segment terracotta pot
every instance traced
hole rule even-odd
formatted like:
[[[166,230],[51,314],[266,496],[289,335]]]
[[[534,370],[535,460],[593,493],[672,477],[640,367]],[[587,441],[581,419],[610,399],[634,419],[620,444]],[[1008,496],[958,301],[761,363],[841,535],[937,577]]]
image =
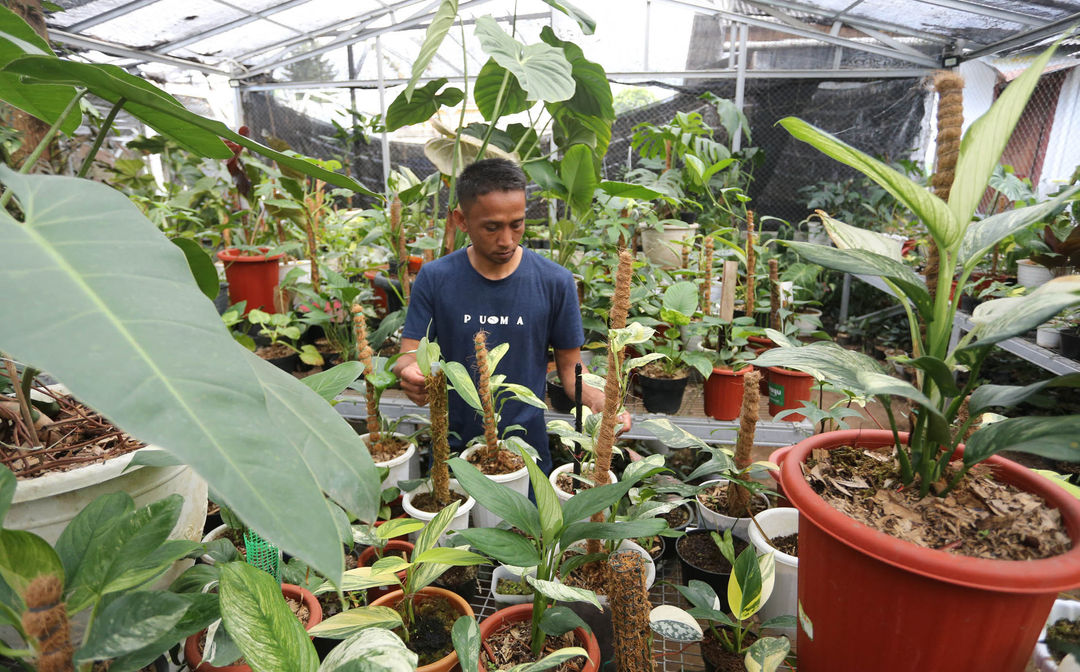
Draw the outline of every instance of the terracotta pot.
[[[848,444],[868,448],[892,445],[892,433],[886,430],[844,430],[813,436],[794,446],[782,460],[781,477],[786,495],[800,512],[798,601],[813,624],[813,640],[800,626],[797,645],[800,672],[867,670],[886,672],[918,670],[993,670],[997,672],[1021,672],[1058,593],[1080,584],[1080,499],[1020,465],[994,455],[986,461],[997,478],[1043,498],[1049,506],[1059,509],[1074,546],[1066,553],[1050,558],[1020,562],[970,558],[917,546],[855,522],[826,503],[805,480],[800,467],[814,448],[830,449]]]
[[[423,256],[413,255],[408,256],[407,268],[409,273],[414,275],[418,273],[424,262]]]
[[[203,631],[189,637],[185,640],[184,653],[188,666],[195,672],[251,672],[251,668],[247,664],[218,667],[202,662],[202,653],[199,647],[199,639]],[[293,584],[282,584],[281,588],[283,596],[297,600],[301,600],[309,610],[309,619],[304,630],[309,630],[322,621],[322,609],[316,597],[309,591]]]
[[[803,372],[781,367],[767,367],[768,376],[769,402],[768,408],[770,416],[775,416],[782,411],[790,409],[803,409],[802,401],[810,401],[814,380],[813,376]],[[799,413],[795,413],[785,416],[784,421],[798,422],[804,420],[805,416]]]
[[[390,539],[382,551],[384,556],[387,552],[404,551],[410,559],[415,545],[407,541],[396,539]],[[361,553],[357,561],[359,567],[370,567],[378,560],[377,549],[373,546],[368,546]],[[392,586],[368,588],[367,595],[369,603],[397,589]],[[406,578],[406,570],[395,573],[398,578],[403,584]]]
[[[269,256],[263,255],[250,255],[233,248],[217,252],[217,258],[223,262],[226,278],[229,285],[229,300],[231,305],[246,300],[245,314],[255,308],[271,313],[277,312],[275,296],[279,275],[278,264],[283,254]],[[260,248],[265,254],[270,248]]]
[[[712,374],[706,380],[704,384],[704,407],[705,413],[716,420],[729,421],[736,419],[739,415],[742,403],[744,379],[745,374],[754,370],[753,366],[748,365],[737,371],[721,368],[714,368]]]
[[[440,597],[450,601],[461,615],[474,617],[474,613],[468,602],[458,595],[447,590],[430,586],[422,589],[413,599],[418,600],[429,599]],[[416,672],[448,672],[457,666],[458,660],[456,652],[452,651],[447,655],[432,663],[418,667]],[[404,594],[402,590],[397,590],[374,601],[371,606],[385,606],[393,608],[402,598]]]
[[[483,620],[479,626],[481,641],[485,640],[491,635],[501,629],[517,622],[531,622],[533,606],[531,603],[513,605],[500,609]],[[582,672],[595,672],[599,669],[600,655],[599,647],[595,636],[583,628],[577,628],[573,631],[577,641],[577,645],[587,650],[589,660],[585,665]],[[486,667],[481,663],[480,670],[486,672]],[[427,668],[419,668],[423,670]]]

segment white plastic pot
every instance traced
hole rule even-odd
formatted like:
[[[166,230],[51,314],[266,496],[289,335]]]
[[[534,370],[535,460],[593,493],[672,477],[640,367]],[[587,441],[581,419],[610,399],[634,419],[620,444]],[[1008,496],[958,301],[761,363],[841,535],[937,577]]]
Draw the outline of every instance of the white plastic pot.
[[[515,568],[504,565],[499,565],[493,569],[490,587],[490,593],[494,601],[501,604],[520,604],[532,602],[533,598],[532,594],[526,595],[504,594],[496,593],[496,588],[500,579],[506,579],[517,582],[524,575],[520,572],[523,568]],[[527,574],[531,576],[535,576],[535,568],[524,568]]]
[[[568,501],[573,495],[562,490],[557,484],[558,475],[565,473],[572,473],[573,469],[573,463],[568,463],[553,470],[549,476],[549,481],[555,490],[560,502]],[[619,482],[613,471],[608,471],[611,484]],[[584,519],[580,522],[588,522],[588,519]]]
[[[750,517],[736,518],[712,511],[700,501],[699,497],[695,496],[695,502],[703,527],[719,531],[730,529],[734,535],[746,538],[747,529],[750,524]],[[721,483],[727,483],[728,479],[716,479],[704,482],[702,486]],[[768,498],[759,493],[756,497],[760,498],[768,505]]]
[[[416,445],[410,442],[406,451],[397,457],[387,461],[375,462],[375,467],[384,467],[390,470],[382,485],[383,490],[397,486],[398,482],[417,477],[418,467],[415,463],[419,460]],[[369,432],[359,436],[367,447],[368,443]],[[408,439],[405,435],[397,433],[391,433],[395,438]]]
[[[1036,329],[1036,344],[1041,347],[1051,349],[1056,349],[1060,348],[1061,340],[1061,328],[1043,326]]]
[[[810,335],[821,329],[821,321],[822,311],[818,309],[807,308],[795,314],[795,319],[794,323],[798,331],[799,335]]]
[[[643,250],[650,261],[664,268],[676,268],[682,266],[681,242],[692,235],[698,226],[690,224],[664,224],[662,231],[651,228],[645,228],[641,230],[641,239]]]
[[[1080,602],[1072,600],[1057,599],[1054,603],[1047,619],[1047,626],[1043,627],[1032,655],[1031,662],[1040,672],[1056,672],[1059,668],[1044,641],[1046,637],[1048,626],[1063,618],[1073,620],[1080,619]]]
[[[456,479],[450,479],[450,487],[451,491],[467,496],[466,502],[460,504],[459,508],[447,529],[440,537],[437,544],[442,545],[450,532],[469,529],[469,514],[476,502],[472,497],[467,495],[459,485]],[[416,508],[411,502],[416,495],[430,491],[430,482],[421,485],[411,492],[404,493],[402,499],[402,507],[411,518],[427,523],[433,519],[437,513],[430,513]],[[410,535],[410,541],[415,541],[420,532],[415,532]]]
[[[798,510],[790,507],[779,507],[761,512],[754,517],[761,529],[751,522],[748,528],[749,539],[759,555],[772,552],[774,556],[775,569],[773,590],[771,595],[759,611],[761,622],[783,615],[797,616],[797,591],[798,557],[777,551],[762,536],[761,531],[770,538],[782,537],[798,532],[799,520]],[[779,630],[790,638],[795,635],[795,628]]]
[[[523,466],[519,470],[506,474],[484,475],[489,479],[501,485],[508,487],[514,491],[527,497],[529,493],[529,478],[527,466]],[[475,527],[482,528],[493,528],[503,521],[502,517],[494,513],[477,503],[473,509],[473,522]],[[477,446],[472,446],[461,453],[461,458],[466,459],[480,448]]]
[[[1050,281],[1053,276],[1050,269],[1029,259],[1022,259],[1017,262],[1017,283],[1029,289],[1034,289]]]

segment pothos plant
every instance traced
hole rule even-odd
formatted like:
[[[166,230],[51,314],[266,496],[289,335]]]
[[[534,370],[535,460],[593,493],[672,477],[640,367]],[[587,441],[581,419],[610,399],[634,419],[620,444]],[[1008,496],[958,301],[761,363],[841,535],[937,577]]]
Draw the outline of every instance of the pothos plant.
[[[258,309],[252,309],[247,316],[247,320],[254,326],[258,327],[260,335],[268,339],[271,346],[279,345],[299,355],[302,362],[311,366],[321,366],[324,362],[323,357],[313,344],[297,344],[302,333],[296,316],[291,311],[286,313],[267,313]]]
[[[878,233],[854,227],[829,217],[822,218],[836,248],[792,241],[784,242],[808,261],[836,270],[882,277],[905,310],[914,353],[901,362],[917,369],[916,385],[884,375],[872,358],[829,343],[771,349],[759,356],[755,364],[794,368],[831,381],[846,390],[882,398],[892,426],[901,480],[905,486],[918,486],[920,496],[950,492],[975,464],[1005,449],[1018,450],[1056,459],[1075,460],[1080,415],[1048,418],[1019,417],[981,426],[968,437],[961,466],[946,480],[946,471],[955,448],[986,409],[1021,403],[1047,384],[1076,385],[1071,377],[1025,386],[980,385],[982,366],[994,345],[1036,327],[1065,308],[1080,304],[1080,276],[1060,276],[1026,296],[990,300],[978,306],[972,316],[973,328],[953,345],[951,338],[960,296],[951,286],[963,286],[980,262],[999,241],[1060,209],[1080,188],[1075,186],[1045,202],[971,221],[999,159],[1054,48],[1042,53],[1023,74],[1014,80],[984,115],[972,124],[961,141],[954,179],[947,201],[892,168],[799,119],[789,117],[779,122],[795,137],[870,177],[922,220],[940,257],[939,272],[925,280],[902,261],[892,241]],[[900,440],[889,397],[904,396],[914,403],[914,427],[905,446]],[[964,368],[968,373],[966,381],[958,384],[953,375]],[[967,419],[957,422],[965,405]]]

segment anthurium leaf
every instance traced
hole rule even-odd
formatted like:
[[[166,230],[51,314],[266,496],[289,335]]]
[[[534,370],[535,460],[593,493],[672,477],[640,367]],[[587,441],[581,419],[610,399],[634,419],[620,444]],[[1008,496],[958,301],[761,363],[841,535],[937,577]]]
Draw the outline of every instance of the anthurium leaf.
[[[214,300],[219,294],[220,284],[216,268],[210,257],[196,241],[190,239],[177,237],[170,239],[184,254],[192,275],[200,289],[209,299]]]
[[[593,591],[567,586],[557,581],[550,581],[538,579],[530,575],[524,575],[525,579],[535,590],[551,600],[566,602],[585,602],[591,604],[602,611],[604,611]]]
[[[651,629],[662,637],[668,640],[685,643],[703,640],[703,632],[696,620],[685,611],[670,605],[662,605],[652,609],[649,617]]]
[[[42,538],[32,533],[24,531],[3,529],[0,533],[0,578],[21,598],[25,597],[26,589],[37,576],[52,575],[62,584],[64,580],[63,567],[60,559],[50,545]]]
[[[471,528],[456,532],[472,546],[501,563],[519,567],[529,567],[539,565],[540,557],[531,543],[520,535],[509,531],[492,528]]]
[[[565,546],[582,539],[622,539],[654,536],[667,527],[666,520],[656,518],[641,520],[606,523],[594,522],[578,522],[568,525],[560,538],[561,544]]]
[[[561,48],[572,69],[572,74],[575,84],[574,95],[563,104],[568,111],[583,119],[590,119],[596,122],[606,122],[609,126],[615,119],[613,97],[606,72],[602,66],[585,58],[582,49],[572,42],[560,40],[549,25],[541,29],[541,40],[552,47]]]
[[[757,640],[748,648],[744,658],[744,662],[747,672],[775,672],[785,660],[790,649],[790,643],[787,638],[764,637]]]
[[[901,242],[877,232],[852,226],[833,218],[823,211],[818,210],[817,214],[837,248],[848,250],[861,250],[889,258],[902,263]]]
[[[973,222],[967,228],[959,254],[959,258],[966,270],[970,271],[985,260],[987,254],[997,243],[1037,221],[1043,221],[1064,205],[1064,202],[1080,191],[1080,184],[1064,191],[1052,199],[1027,207],[1005,211],[982,220]]]
[[[502,86],[502,98],[499,107],[499,117],[523,112],[532,107],[533,103],[529,101],[526,93],[521,87],[518,80],[492,58],[489,58],[477,76],[473,91],[474,100],[484,119],[493,123],[497,118],[495,114],[500,90]],[[504,85],[504,75],[506,80]]]
[[[971,220],[976,207],[984,195],[988,183],[1022,113],[1047,64],[1057,47],[1057,43],[1037,56],[1024,72],[1010,83],[985,114],[972,123],[962,138],[948,205],[951,215],[950,219],[959,225],[961,234]],[[953,241],[949,238],[944,244],[951,247]],[[924,222],[930,227],[931,223],[924,217]]]
[[[491,511],[497,511],[503,519],[534,538],[540,538],[542,534],[540,519],[535,506],[523,495],[496,483],[482,474],[477,468],[460,458],[452,458],[447,463],[463,488],[481,505]],[[538,482],[533,481],[535,489],[541,487]],[[547,478],[542,478],[543,482],[550,484]]]
[[[382,628],[370,628],[357,633],[336,646],[326,657],[319,668],[319,672],[411,672],[416,669],[418,660],[417,654],[409,650],[401,640],[389,630]]]
[[[598,186],[603,192],[609,196],[620,198],[643,200],[654,200],[662,198],[664,195],[657,191],[642,185],[625,182],[605,180],[601,182]]]
[[[961,237],[963,229],[945,202],[906,176],[879,160],[873,158],[804,121],[793,117],[787,117],[777,122],[796,138],[811,145],[828,156],[861,172],[871,179],[914,212],[928,228],[933,237],[945,247],[950,246]],[[963,225],[967,224],[968,219],[963,220]]]
[[[75,87],[66,85],[27,85],[22,83],[17,75],[0,71],[0,99],[51,125],[58,119],[76,94]],[[55,56],[48,44],[20,17],[4,5],[0,5],[0,68],[15,59],[25,55]],[[73,136],[81,120],[81,111],[76,107],[63,122],[60,129],[68,136]]]
[[[481,16],[476,19],[475,33],[484,52],[490,55],[497,63],[511,72],[531,100],[541,100],[550,102],[567,100],[573,96],[575,88],[571,67],[562,50],[542,43],[525,46],[503,31],[496,21],[490,16]]]
[[[285,601],[278,583],[267,573],[245,563],[235,562],[222,566],[219,589],[222,619],[230,635],[243,653],[247,664],[256,672],[315,672],[319,666],[318,658],[302,625]]]
[[[1080,414],[1070,416],[1013,418],[990,424],[981,428],[969,437],[965,444],[964,463],[970,466],[1004,450],[1024,452],[1055,460],[1070,461],[1080,461]]]
[[[564,0],[542,0],[547,4],[571,18],[578,24],[584,34],[589,35],[593,34],[595,30],[595,21],[579,8]]]
[[[560,177],[567,190],[570,205],[579,215],[590,209],[594,194],[599,182],[593,150],[584,144],[576,144],[567,150],[560,163]]]
[[[124,594],[109,603],[95,619],[86,641],[74,656],[76,661],[102,660],[121,656],[141,649],[147,642],[156,640],[173,629],[188,609],[189,602],[180,596],[160,591],[137,591]]]
[[[911,268],[899,261],[868,251],[851,249],[845,250],[803,242],[787,241],[786,244],[797,252],[800,256],[809,261],[831,269],[849,273],[880,276],[895,283],[909,300],[916,305],[923,314],[929,314],[931,310],[929,294],[924,281]]]
[[[18,175],[0,166],[0,177],[16,196],[23,214],[22,223],[0,211],[0,283],[14,288],[0,304],[0,349],[61,379],[73,394],[134,436],[173,452],[205,479],[231,509],[278,546],[309,561],[322,575],[337,579],[344,567],[336,525],[323,496],[324,490],[333,494],[359,519],[374,520],[379,488],[374,468],[365,466],[366,452],[348,447],[359,439],[341,416],[297,380],[254,356],[235,342],[213,307],[196,288],[182,253],[123,195],[103,185],[72,178]],[[96,351],[93,359],[69,347],[72,329]],[[272,368],[274,404],[259,372]],[[339,453],[346,463],[313,452],[318,445]],[[110,368],[110,376],[100,375],[102,365]],[[288,499],[270,495],[289,491]]]
[[[332,402],[363,374],[364,365],[357,361],[345,361],[327,370],[305,377],[301,381],[327,402]]]
[[[558,637],[577,628],[589,629],[588,625],[575,613],[567,607],[556,606],[546,609],[540,619],[539,626],[544,633],[550,636]]]
[[[447,84],[447,78],[438,78],[411,92],[411,97],[406,97],[406,90],[397,96],[387,109],[386,116],[386,131],[393,131],[405,126],[424,123],[443,106],[453,107],[463,100],[465,92],[453,86],[441,92],[442,87]]]
[[[985,384],[979,387],[971,396],[968,403],[969,413],[973,416],[981,413],[993,407],[1011,407],[1023,402],[1044,389],[1052,387],[1080,387],[1080,373],[1074,373],[1045,380],[1024,386],[1016,386]]]
[[[309,629],[308,633],[313,636],[331,639],[346,639],[360,630],[373,627],[392,629],[401,626],[402,621],[401,616],[397,611],[389,607],[379,606],[366,606],[347,610],[330,617]]]
[[[1064,309],[1080,303],[1080,274],[1055,278],[1043,285],[1027,296],[996,299],[978,305],[972,315],[976,340],[966,347],[970,348],[993,344],[1021,334],[1042,324]]]
[[[412,64],[411,76],[403,94],[406,101],[411,101],[416,84],[437,52],[442,42],[456,19],[458,7],[458,0],[442,0],[430,22],[422,44]]]

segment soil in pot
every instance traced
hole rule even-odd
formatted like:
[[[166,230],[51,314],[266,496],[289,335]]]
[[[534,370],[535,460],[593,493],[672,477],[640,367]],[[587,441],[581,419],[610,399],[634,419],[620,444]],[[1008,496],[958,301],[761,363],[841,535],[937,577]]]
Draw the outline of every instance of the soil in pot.
[[[732,569],[731,565],[720,551],[710,534],[686,534],[677,541],[678,552],[683,559],[699,569],[718,574],[728,574]],[[733,544],[736,558],[749,543],[737,537],[733,537]]]
[[[591,482],[592,473],[592,469],[587,469],[577,476],[569,472],[559,474],[556,478],[556,486],[565,493],[574,494],[594,487],[594,483]]]
[[[1047,628],[1045,642],[1049,651],[1055,662],[1060,663],[1069,652],[1080,651],[1080,622],[1063,618],[1058,620]]]
[[[423,492],[412,497],[411,502],[414,507],[422,511],[435,514],[442,510],[444,506],[439,504],[433,493],[427,492]],[[464,495],[458,492],[450,491],[451,501],[457,501],[462,505],[469,499]]]
[[[684,528],[689,524],[691,517],[691,512],[686,506],[680,506],[661,515],[668,523],[669,528],[678,530]]]
[[[368,439],[365,439],[365,443],[374,462],[387,462],[405,453],[410,445],[408,441],[388,433],[380,433],[379,439],[374,443],[377,444],[373,447],[368,443]]]
[[[706,629],[704,638],[701,643],[702,656],[706,662],[707,668],[713,672],[745,672],[746,668],[744,660],[745,654],[740,655],[730,651],[713,635],[712,630]],[[742,644],[747,647],[757,639],[756,635],[750,632],[745,632]]]
[[[471,566],[458,566],[449,568],[439,578],[434,581],[433,585],[449,590],[457,594],[467,601],[472,599],[479,590],[478,576],[480,571],[477,565]]]
[[[521,456],[503,448],[490,452],[483,446],[469,455],[466,459],[486,475],[500,475],[513,473],[523,468],[525,464]]]
[[[713,485],[698,493],[697,498],[701,503],[713,512],[737,518],[742,516],[729,513],[727,507],[727,483],[722,483]],[[767,508],[767,502],[761,498],[756,496],[751,496],[750,501],[751,511],[755,514],[759,513]]]
[[[500,578],[496,585],[495,592],[504,595],[532,595],[534,591],[532,587],[525,580],[517,581],[505,578]]]
[[[453,624],[460,615],[452,603],[440,596],[436,597],[427,596],[423,599],[416,599],[413,604],[414,619],[408,630],[407,647],[418,655],[418,667],[431,664],[454,652],[451,636]],[[392,607],[400,613],[405,614],[405,604],[403,599]],[[400,627],[393,631],[400,636]]]
[[[798,533],[769,538],[769,543],[780,552],[796,557],[798,557]]]
[[[481,649],[481,661],[488,670],[507,669],[515,665],[531,663],[537,660],[531,653],[531,627],[529,621],[519,621],[489,635],[485,640],[486,646]],[[578,646],[572,631],[558,637],[547,636],[541,658],[561,648]],[[580,672],[585,666],[586,658],[581,656],[564,662],[554,669],[558,672]]]
[[[666,540],[657,534],[656,536],[634,539],[635,542],[647,551],[654,562],[658,561],[665,554]]]
[[[1066,552],[1071,546],[1059,512],[1046,506],[1040,497],[991,478],[989,466],[975,466],[955,489],[944,497],[929,496],[918,500],[918,487],[898,489],[899,469],[890,447],[874,451],[842,446],[820,456],[811,455],[806,464],[809,483],[833,508],[872,528],[921,546],[970,557],[1003,560],[1029,560],[1051,557]]]
[[[610,571],[605,561],[589,562],[575,569],[566,576],[560,578],[565,585],[594,591],[598,595],[606,595],[606,588]],[[575,550],[567,550],[562,555],[563,562],[570,558],[581,554]]]

